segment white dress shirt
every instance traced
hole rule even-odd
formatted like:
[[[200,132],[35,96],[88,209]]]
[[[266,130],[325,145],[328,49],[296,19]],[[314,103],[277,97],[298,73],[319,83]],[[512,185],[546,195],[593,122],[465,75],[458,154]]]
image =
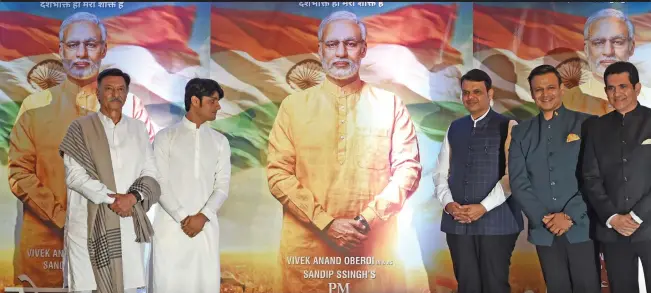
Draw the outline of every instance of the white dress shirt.
[[[449,128],[448,128],[439,153],[435,170],[433,174],[433,178],[435,185],[435,195],[441,204],[446,213],[445,207],[454,201],[448,182],[450,165],[451,151],[448,139]],[[510,187],[508,183],[508,161],[507,161],[505,173],[501,180],[497,182],[495,186],[486,197],[481,202],[487,212],[504,203],[511,194]],[[473,127],[476,127],[477,122],[484,119],[490,110],[490,109],[476,120],[471,117],[474,123]],[[513,125],[518,124],[513,119],[509,124],[509,135]],[[508,151],[508,147],[504,148]],[[509,142],[507,139],[507,145]]]
[[[115,180],[116,190],[112,191],[100,181],[91,179],[85,169],[71,157],[65,154],[63,159],[65,168],[68,200],[64,245],[66,262],[67,282],[72,291],[96,290],[97,286],[91,265],[87,245],[87,205],[88,201],[98,204],[102,203],[109,204],[115,201],[107,195],[117,193],[126,193],[135,180],[143,176],[158,177],[151,145],[149,141],[149,135],[143,122],[122,115],[121,120],[116,124],[108,117],[101,113],[98,114],[107,138]],[[143,257],[143,244],[135,242],[136,236],[132,217],[120,217],[124,286],[126,290],[145,286],[144,264]]]
[[[205,122],[198,129],[196,124],[184,117],[182,121],[159,132],[156,136],[154,144],[154,151],[161,182],[162,192],[154,223],[154,235],[152,271],[153,284],[150,292],[159,293],[193,292],[200,293],[219,292],[220,284],[219,227],[217,214],[228,196],[231,171],[231,153],[229,143],[226,137],[213,129]],[[193,238],[186,235],[181,228],[181,222],[185,217],[201,213],[209,219],[202,231]]]

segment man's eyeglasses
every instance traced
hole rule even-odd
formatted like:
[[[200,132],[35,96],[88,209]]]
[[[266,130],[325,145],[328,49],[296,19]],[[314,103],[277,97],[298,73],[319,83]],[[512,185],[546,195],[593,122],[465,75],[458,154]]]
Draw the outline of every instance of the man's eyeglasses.
[[[74,51],[78,50],[79,46],[82,45],[89,51],[97,51],[101,46],[104,42],[100,41],[86,41],[82,42],[76,41],[72,41],[68,42],[62,42],[62,45],[63,43],[65,49],[70,51]]]
[[[623,48],[628,45],[628,40],[629,42],[630,38],[624,37],[615,37],[610,39],[602,38],[596,38],[588,40],[589,43],[592,47],[597,48],[603,48],[606,44],[608,41],[613,47],[618,48]]]
[[[354,50],[359,48],[364,41],[350,40],[348,40],[341,42],[337,40],[332,40],[334,41],[330,41],[324,42],[325,48],[329,50],[336,50],[342,42],[344,44],[344,48],[348,50]]]

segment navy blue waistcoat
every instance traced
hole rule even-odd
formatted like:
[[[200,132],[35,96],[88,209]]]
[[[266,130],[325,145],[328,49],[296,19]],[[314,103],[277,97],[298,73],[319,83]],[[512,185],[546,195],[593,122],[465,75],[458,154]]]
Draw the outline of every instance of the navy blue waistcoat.
[[[450,146],[450,168],[448,182],[454,201],[462,205],[471,204],[479,204],[488,195],[505,173],[506,167],[505,143],[508,133],[509,118],[495,112],[491,109],[485,117],[477,122],[476,128],[470,116],[466,116],[456,120],[451,125],[448,132],[448,139]],[[441,230],[446,233],[466,235],[505,235],[519,233],[523,228],[523,221],[521,211],[516,202],[510,198],[506,202],[483,215],[479,220],[468,224],[462,224],[454,220],[452,216],[444,212],[442,217]]]

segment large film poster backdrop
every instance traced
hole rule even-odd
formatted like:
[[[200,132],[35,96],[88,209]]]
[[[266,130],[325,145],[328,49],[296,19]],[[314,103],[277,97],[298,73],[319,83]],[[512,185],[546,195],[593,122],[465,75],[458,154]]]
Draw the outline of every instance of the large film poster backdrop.
[[[648,86],[651,82],[651,65],[648,52],[651,39],[649,5],[645,3],[473,3],[473,64],[489,72],[495,85],[497,103],[508,109],[516,105],[533,103],[527,80],[528,73],[537,65],[548,64],[556,67],[561,74],[563,84],[567,89],[563,98],[564,105],[570,109],[601,116],[613,110],[607,101],[604,89],[603,74],[607,66],[616,61],[628,61],[636,65],[639,72],[642,89],[637,101],[648,108],[651,104],[651,92]],[[601,254],[601,274],[603,291],[608,291],[608,285],[605,265]],[[641,264],[639,270],[640,290],[645,290]],[[526,118],[527,114],[521,113],[517,118]]]
[[[87,78],[108,67],[118,67],[131,75],[132,81],[123,114],[145,122],[152,138],[157,131],[178,120],[183,113],[184,86],[190,78],[208,75],[207,64],[202,67],[200,53],[207,44],[209,36],[209,14],[199,14],[200,6],[190,3],[61,2],[0,3],[0,165],[0,195],[0,288],[15,285],[62,288],[62,269],[63,229],[67,208],[63,163],[57,152],[58,146],[71,120],[88,111],[97,111],[96,84]],[[62,20],[74,16],[90,21],[73,23],[61,31]],[[92,24],[92,20],[99,18],[104,23],[104,30]],[[74,65],[82,63],[88,66],[82,67]]]
[[[222,278],[222,292],[280,292],[283,267],[291,267],[302,255],[280,258],[284,209],[270,191],[266,175],[269,135],[282,101],[289,95],[323,83],[326,77],[318,50],[318,27],[321,20],[333,11],[348,10],[360,16],[367,27],[368,50],[360,65],[361,80],[400,96],[416,128],[422,171],[418,187],[395,217],[396,228],[386,235],[388,253],[373,260],[383,264],[369,266],[360,278],[373,278],[378,284],[401,283],[402,292],[454,292],[456,283],[444,234],[440,232],[441,206],[433,197],[434,187],[432,177],[440,144],[451,121],[467,114],[460,101],[459,77],[471,68],[481,68],[491,75],[496,91],[493,109],[519,120],[538,114],[530,96],[526,76],[534,66],[545,63],[559,67],[570,94],[564,98],[568,107],[601,115],[609,111],[599,76],[608,60],[629,60],[639,66],[643,85],[651,81],[644,51],[648,38],[648,4],[541,4],[338,2],[254,3],[137,3],[115,2],[12,3],[0,3],[0,165],[0,206],[0,288],[11,286],[61,287],[62,283],[62,235],[66,206],[63,167],[55,152],[69,122],[85,110],[98,110],[93,85],[76,87],[70,77],[83,80],[90,72],[80,72],[70,65],[83,60],[94,70],[117,66],[133,76],[125,114],[146,122],[152,139],[157,131],[178,121],[183,114],[183,91],[185,83],[192,77],[209,77],[218,81],[225,91],[221,112],[211,126],[228,137],[231,147],[232,178],[229,197],[219,213]],[[513,292],[546,292],[536,253],[522,232],[512,258],[511,277]],[[108,52],[100,55],[91,42],[83,44],[87,51],[78,56],[71,38],[102,37],[102,31],[74,30],[60,32],[61,22],[77,12],[87,12],[104,21]],[[632,24],[597,22],[586,37],[583,29],[589,16],[610,7],[620,10]],[[334,286],[328,282],[317,283],[319,292],[356,292],[354,279],[341,278]],[[329,270],[327,265],[311,264],[305,278],[306,285],[321,271]],[[319,240],[316,233],[292,246],[296,247]]]

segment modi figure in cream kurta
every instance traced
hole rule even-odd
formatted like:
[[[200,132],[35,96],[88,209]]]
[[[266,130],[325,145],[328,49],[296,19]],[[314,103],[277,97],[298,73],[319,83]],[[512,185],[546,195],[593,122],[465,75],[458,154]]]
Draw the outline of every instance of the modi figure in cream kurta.
[[[407,198],[416,190],[421,174],[419,151],[415,129],[405,105],[393,94],[360,81],[359,68],[367,49],[365,26],[352,12],[334,12],[322,22],[319,28],[319,54],[328,78],[322,84],[291,95],[282,102],[269,137],[269,148],[267,174],[270,191],[283,207],[283,219],[280,248],[283,288],[277,292],[329,292],[333,287],[358,293],[401,292],[404,288],[404,272],[397,256],[397,215]],[[336,263],[315,264],[319,260]]]
[[[63,231],[66,215],[66,191],[62,160],[57,150],[70,123],[75,119],[98,111],[100,107],[96,93],[97,85],[96,80],[102,60],[107,54],[107,37],[106,28],[96,16],[86,12],[80,12],[70,16],[62,23],[59,34],[60,46],[59,54],[67,75],[62,84],[30,95],[23,100],[13,129],[10,135],[10,146],[8,154],[8,178],[10,190],[23,203],[23,213],[21,221],[20,241],[16,255],[15,282],[19,282],[18,277],[29,278],[37,287],[59,287],[63,286],[62,269]],[[152,122],[141,100],[133,94],[128,94],[122,110],[123,114],[144,122],[151,140],[154,134]]]
[[[181,121],[159,132],[155,139],[154,150],[162,188],[160,203],[154,223],[153,263],[152,267],[153,283],[150,293],[174,293],[178,292],[211,293],[220,292],[219,224],[217,214],[228,196],[231,168],[229,142],[225,136],[211,128],[206,122],[214,120],[219,109],[219,101],[224,95],[223,91],[216,81],[196,78],[189,81],[185,90],[185,104],[187,113]]]

